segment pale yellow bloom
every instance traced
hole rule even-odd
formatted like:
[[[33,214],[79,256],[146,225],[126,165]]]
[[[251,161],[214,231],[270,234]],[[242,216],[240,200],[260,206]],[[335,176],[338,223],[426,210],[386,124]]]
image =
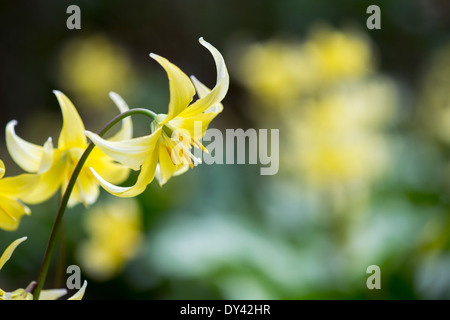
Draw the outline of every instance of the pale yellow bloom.
[[[254,43],[246,45],[241,51],[238,62],[235,69],[239,76],[238,78],[250,91],[253,94],[266,105],[273,106],[277,106],[286,108],[286,102],[297,98],[302,94],[310,90],[313,85],[317,82],[316,77],[316,71],[313,64],[309,61],[301,41],[285,41],[278,39],[272,39],[265,42]]]
[[[190,151],[192,146],[206,150],[199,141],[203,136],[209,124],[223,109],[221,103],[227,92],[229,84],[229,76],[222,56],[218,50],[201,38],[199,42],[210,51],[214,58],[217,70],[217,78],[216,85],[211,91],[194,77],[190,80],[181,70],[166,59],[151,53],[151,57],[161,64],[167,73],[169,79],[170,95],[168,114],[157,115],[151,126],[153,132],[149,135],[137,138],[110,142],[87,130],[86,135],[104,152],[119,162],[135,170],[141,170],[135,185],[130,187],[120,187],[111,183],[109,179],[93,168],[92,171],[106,190],[115,195],[122,197],[133,197],[143,192],[155,176],[155,171],[160,184],[164,184],[173,176],[185,172],[188,168],[200,162]],[[199,99],[190,104],[196,91],[199,95]],[[194,130],[196,124],[201,124],[201,130]]]
[[[315,69],[317,79],[320,85],[327,85],[345,80],[352,79],[365,76],[373,70],[373,59],[372,49],[367,39],[361,34],[351,31],[342,31],[333,29],[325,25],[320,25],[312,29],[304,46],[309,56],[308,60],[315,65]]]
[[[381,78],[368,81],[364,80],[331,89],[317,98],[304,105],[295,118],[295,121],[287,119],[290,141],[290,153],[286,156],[290,162],[290,168],[294,170],[300,169],[301,174],[305,181],[314,186],[325,187],[333,185],[345,185],[370,182],[384,171],[388,163],[389,153],[388,139],[385,135],[387,126],[395,116],[396,96],[393,84],[386,79]]]
[[[72,39],[63,46],[60,57],[60,64],[59,73],[62,86],[68,88],[77,95],[78,99],[82,104],[91,108],[96,108],[105,109],[109,107],[107,98],[107,94],[111,89],[123,93],[128,93],[134,87],[134,83],[137,76],[127,52],[120,46],[116,44],[106,36],[102,34],[94,34],[86,37],[76,38]]]
[[[7,292],[1,289],[0,290],[0,300],[33,300],[33,296],[31,292],[32,284],[31,284],[25,289],[18,289],[11,292]],[[0,271],[5,264],[10,258],[17,246],[21,243],[27,239],[27,237],[23,237],[16,240],[8,246],[1,256],[0,259]],[[67,294],[67,289],[51,289],[49,290],[43,290],[39,296],[39,300],[54,300],[58,299]],[[82,287],[77,293],[67,300],[81,300],[84,295],[87,285],[87,281],[85,281]]]
[[[39,181],[32,191],[20,197],[25,203],[34,204],[44,201],[50,197],[59,189],[64,192],[75,167],[82,154],[88,145],[84,132],[85,128],[79,115],[72,103],[64,94],[58,91],[54,91],[61,108],[63,120],[63,126],[59,138],[57,148],[53,148],[51,138],[47,141],[46,146],[42,147],[28,142],[16,135],[14,128],[17,122],[13,120],[8,123],[6,130],[6,141],[9,152],[14,161],[24,170],[39,174]],[[99,149],[94,148],[80,174],[70,198],[68,205],[73,206],[81,201],[86,206],[95,202],[99,194],[99,184],[88,168],[93,167],[105,177],[118,184],[127,178],[129,170],[123,166],[116,163]],[[132,121],[128,118],[123,121],[122,128],[110,141],[130,138],[132,134]],[[116,93],[111,93],[111,97],[117,105],[121,113],[129,109],[126,104]],[[44,162],[46,166],[39,165]]]
[[[269,107],[285,109],[292,108],[302,98],[307,97],[325,87],[349,80],[365,76],[372,72],[374,65],[374,59],[370,42],[363,35],[353,31],[345,30],[337,30],[321,24],[311,29],[305,40],[273,38],[266,41],[247,44],[236,50],[238,59],[235,68],[238,78],[257,100],[257,104]]]
[[[106,280],[111,278],[121,271],[127,262],[135,256],[143,239],[142,230],[142,215],[138,203],[133,199],[120,199],[116,198],[109,202],[102,204],[98,204],[87,212],[85,219],[85,228],[88,234],[88,239],[81,243],[77,254],[80,264],[85,272],[98,280]]]

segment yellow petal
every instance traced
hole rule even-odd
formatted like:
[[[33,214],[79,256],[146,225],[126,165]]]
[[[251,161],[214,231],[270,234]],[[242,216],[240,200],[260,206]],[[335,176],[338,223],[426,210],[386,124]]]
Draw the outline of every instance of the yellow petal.
[[[132,138],[133,130],[133,126],[132,122],[131,117],[126,117],[126,118],[122,120],[122,126],[120,130],[112,137],[107,140],[114,141],[127,140]],[[118,93],[110,92],[110,97],[114,102],[118,108],[121,114],[122,113],[126,111],[130,109],[129,108],[127,104]]]
[[[128,178],[130,172],[129,168],[117,162],[102,151],[98,148],[94,148],[86,164],[85,163],[85,168],[91,167],[95,168],[96,172],[106,180],[114,184],[120,184]],[[88,174],[91,174],[90,169]]]
[[[174,176],[178,176],[186,172],[191,167],[187,164],[181,164],[183,165],[178,165],[176,170],[173,175]]]
[[[28,192],[21,193],[19,196],[20,200],[28,204],[37,204],[47,200],[55,194],[61,186],[62,183],[66,175],[67,161],[67,157],[60,154],[60,152],[57,152],[54,157],[53,164],[50,169],[45,172],[41,174],[37,175],[38,180],[36,182],[30,182],[31,178],[24,177],[23,180],[29,179],[29,184],[34,183],[32,189]],[[0,181],[0,186],[2,185],[2,181]]]
[[[34,186],[37,182],[39,180],[39,176],[36,174],[22,174],[17,176],[4,178],[0,180],[0,195],[9,197],[14,198],[19,198],[22,194],[32,192]]]
[[[210,89],[193,76],[191,76],[191,79],[197,91],[197,93],[200,99],[207,96],[211,91]],[[221,103],[217,103],[219,104],[213,105],[204,111],[202,111],[206,113],[211,112],[219,113],[223,110],[223,106]]]
[[[202,97],[201,96],[204,92],[200,86],[200,90],[199,94],[200,98],[197,100],[179,115],[181,117],[190,117],[203,112],[219,104],[224,98],[228,90],[229,84],[229,77],[227,69],[223,58],[219,51],[214,47],[210,44],[201,38],[199,39],[200,43],[204,46],[210,51],[214,58],[216,64],[217,74],[217,78],[215,87],[209,93]],[[198,85],[197,88],[198,91]]]
[[[25,205],[21,203],[15,199],[7,197],[0,195],[0,228],[9,231],[13,231],[17,229],[19,225],[21,219],[23,215],[30,215],[31,213],[30,209]]]
[[[71,101],[60,91],[54,90],[54,94],[55,94],[57,98],[62,112],[63,122],[63,126],[59,137],[58,144],[58,149],[66,149],[74,147],[84,148],[87,143],[86,138],[84,134],[85,129],[82,121],[77,111]]]
[[[122,187],[114,185],[105,180],[92,168],[90,168],[92,172],[104,189],[114,195],[121,197],[133,197],[138,195],[146,189],[147,185],[151,183],[155,175],[156,166],[158,161],[158,152],[154,152],[143,162],[137,181],[135,185],[130,187]]]
[[[158,62],[165,70],[168,76],[169,80],[170,95],[170,99],[168,111],[168,115],[162,124],[172,119],[182,112],[183,110],[187,108],[189,104],[192,100],[195,93],[195,89],[193,85],[188,76],[177,67],[166,59],[153,53],[149,55]]]
[[[179,117],[173,120],[176,124],[173,125],[180,130],[186,130],[189,132],[190,136],[196,139],[201,139],[204,135],[211,121],[216,117],[218,113],[212,112],[202,113],[192,117],[186,118]]]
[[[2,179],[5,173],[5,168],[4,164],[2,160],[0,160],[0,179]]]
[[[68,300],[81,300],[83,297],[84,296],[87,285],[87,281],[85,280],[82,287],[79,291],[72,296],[73,297],[68,298]]]
[[[48,139],[44,145],[38,170],[37,172],[40,174],[49,170],[53,162],[54,152],[52,140],[53,139],[49,138]]]
[[[24,170],[28,172],[38,172],[43,153],[43,147],[30,143],[24,140],[18,136],[15,132],[14,128],[17,124],[17,121],[13,120],[8,123],[6,127],[6,143],[8,151],[14,161]]]
[[[159,143],[157,152],[159,153],[159,171],[158,180],[161,186],[165,184],[173,175],[176,170],[176,166],[172,161],[170,152],[164,143]]]
[[[39,296],[39,300],[56,300],[62,297],[67,294],[67,290],[65,289],[50,289],[46,290],[43,290],[41,291]]]
[[[89,131],[85,132],[86,136],[99,148],[105,153],[115,160],[134,170],[138,170],[145,160],[149,157],[153,150],[160,135],[162,127],[149,135],[133,139],[118,141],[111,141],[103,139],[98,135]]]
[[[72,192],[71,197],[72,195],[75,197],[69,199],[68,206],[72,207],[78,203],[82,202],[86,208],[94,203],[95,203],[99,195],[99,186],[98,182],[92,175],[89,169],[87,168],[83,168],[77,179],[75,186]]]
[[[18,245],[27,239],[27,237],[23,237],[16,240],[8,246],[6,250],[5,250],[0,258],[0,271],[4,265],[10,258],[12,254]]]

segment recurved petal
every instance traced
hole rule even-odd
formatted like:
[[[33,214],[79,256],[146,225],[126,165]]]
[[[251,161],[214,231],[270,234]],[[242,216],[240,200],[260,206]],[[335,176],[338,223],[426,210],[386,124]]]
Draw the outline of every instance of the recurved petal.
[[[17,135],[14,128],[17,124],[17,120],[12,120],[7,124],[5,133],[6,137],[6,143],[8,151],[14,161],[24,170],[28,172],[37,172],[40,166],[43,153],[43,147],[34,144],[26,141]]]
[[[8,246],[6,250],[5,250],[0,258],[0,271],[4,265],[10,258],[12,254],[19,244],[26,240],[27,238],[28,237],[23,237],[16,240]]]
[[[153,152],[150,157],[147,158],[142,165],[138,178],[134,186],[128,187],[122,187],[114,185],[104,179],[92,168],[89,168],[92,172],[104,189],[114,195],[121,197],[133,197],[138,195],[143,192],[146,188],[152,181],[155,175],[156,166],[158,161],[158,152]]]
[[[187,75],[176,66],[170,62],[166,59],[153,53],[149,55],[158,62],[165,70],[169,78],[170,98],[169,106],[168,110],[168,114],[166,118],[162,124],[163,124],[175,117],[188,107],[189,104],[192,100],[195,93],[195,89],[191,81]]]
[[[43,147],[40,164],[39,163],[38,174],[39,174],[43,173],[50,169],[51,166],[53,162],[54,153],[53,142],[52,144],[52,139],[50,136],[47,141],[45,143]]]
[[[120,130],[112,137],[107,140],[114,141],[127,140],[132,138],[133,132],[133,126],[132,122],[131,117],[126,117],[126,118],[122,120],[122,126]],[[126,111],[130,109],[129,108],[127,104],[122,98],[120,95],[114,92],[110,92],[109,96],[114,102],[118,108],[121,114],[122,113]]]
[[[61,92],[57,90],[53,91],[57,98],[61,109],[63,120],[63,126],[59,137],[58,144],[58,148],[65,149],[73,147],[84,148],[87,142],[84,133],[85,128],[83,123],[76,109],[70,100]]]
[[[204,112],[210,108],[215,106],[219,104],[224,98],[228,90],[229,84],[229,77],[227,69],[223,58],[219,51],[214,47],[210,44],[201,38],[198,41],[210,51],[214,58],[216,64],[217,74],[217,78],[215,87],[207,94],[202,97],[204,92],[203,88],[200,88],[199,97],[201,97],[192,104],[179,115],[181,117],[190,117],[200,113]]]
[[[210,89],[202,83],[195,77],[191,75],[192,82],[193,82],[198,94],[200,99],[201,98],[206,97],[211,91],[211,89]],[[213,105],[204,111],[203,110],[204,113],[213,112],[218,113],[222,111],[223,110],[223,106],[221,103],[217,103],[219,104]]]
[[[157,141],[161,133],[162,128],[160,128],[151,134],[146,136],[120,141],[109,141],[102,138],[98,135],[89,131],[85,132],[86,136],[100,149],[115,160],[134,170],[139,170],[140,167],[153,151]]]
[[[87,285],[87,281],[85,280],[82,287],[81,286],[80,290],[76,293],[71,297],[67,299],[69,300],[81,300],[83,297],[84,296]]]

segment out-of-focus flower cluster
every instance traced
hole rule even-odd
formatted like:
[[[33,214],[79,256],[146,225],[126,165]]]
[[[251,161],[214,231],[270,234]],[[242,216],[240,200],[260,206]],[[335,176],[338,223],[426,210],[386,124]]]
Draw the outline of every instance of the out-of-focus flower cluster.
[[[63,47],[60,54],[59,74],[58,75],[61,85],[69,90],[82,101],[81,106],[103,110],[109,108],[109,102],[107,98],[108,93],[112,90],[118,92],[124,95],[128,95],[136,85],[138,75],[136,70],[132,63],[129,55],[124,49],[109,38],[102,34],[94,34],[87,37],[70,39]]]
[[[389,162],[389,145],[386,133],[396,116],[397,98],[396,86],[393,80],[377,72],[376,58],[373,47],[367,37],[362,33],[351,30],[338,30],[322,25],[312,29],[304,40],[270,39],[265,42],[253,43],[243,46],[238,50],[240,57],[235,67],[243,86],[248,89],[251,96],[252,112],[263,126],[279,127],[282,139],[280,149],[281,170],[296,177],[310,188],[335,193],[339,193],[348,188],[361,190],[382,174]]]
[[[117,275],[124,267],[127,262],[134,257],[138,250],[142,241],[142,214],[138,203],[132,199],[115,199],[109,202],[100,203],[90,209],[86,212],[85,223],[85,228],[88,235],[88,238],[81,242],[78,251],[78,259],[85,273],[98,280],[107,280]]]

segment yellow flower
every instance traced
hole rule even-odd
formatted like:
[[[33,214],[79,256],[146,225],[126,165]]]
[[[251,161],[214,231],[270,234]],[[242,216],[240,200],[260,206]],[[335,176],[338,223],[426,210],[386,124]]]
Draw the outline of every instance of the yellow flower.
[[[318,78],[320,85],[327,85],[348,79],[361,77],[370,73],[373,68],[373,57],[370,44],[366,38],[361,34],[351,31],[345,31],[335,30],[325,25],[321,25],[313,28],[304,45],[305,50],[309,52],[309,62],[315,65]]]
[[[63,126],[59,138],[57,148],[53,148],[51,139],[47,140],[47,145],[43,147],[27,142],[15,134],[14,127],[18,123],[14,120],[9,122],[6,129],[6,140],[9,153],[15,162],[27,172],[38,173],[39,181],[32,192],[22,195],[20,199],[27,203],[34,204],[44,201],[50,197],[60,188],[64,192],[74,169],[84,151],[88,145],[84,132],[85,128],[79,115],[72,103],[64,94],[58,91],[54,91],[62,110]],[[87,167],[93,167],[104,176],[118,184],[128,177],[129,169],[116,163],[99,149],[94,149],[86,163],[86,167],[82,169],[68,203],[69,207],[81,202],[86,206],[95,202],[99,193],[99,184]],[[128,118],[123,121],[123,127],[110,140],[118,140],[130,138],[132,134],[132,121]],[[126,103],[116,93],[110,93],[111,97],[121,112],[128,110]],[[39,163],[52,164],[39,167]],[[50,157],[51,161],[43,160]],[[46,152],[46,148],[52,150]]]
[[[0,290],[0,300],[33,300],[33,296],[31,292],[33,286],[33,282],[25,289],[20,288],[11,292],[7,292],[1,289]],[[19,244],[26,240],[28,237],[23,237],[16,240],[8,246],[1,256],[0,259],[0,271],[4,265],[10,258],[12,254]],[[40,295],[39,300],[55,300],[67,294],[67,290],[63,289],[53,289],[49,290],[43,290]],[[87,286],[87,282],[85,281],[82,287],[77,293],[67,300],[81,300],[84,295]]]
[[[129,92],[136,80],[137,76],[127,52],[120,46],[116,44],[106,36],[102,34],[94,34],[87,37],[75,38],[66,43],[61,51],[60,60],[60,74],[61,84],[79,96],[79,100],[85,102],[83,105],[100,109],[104,109],[109,105],[105,95],[113,88],[123,93]]]
[[[116,199],[103,205],[97,205],[91,209],[86,216],[85,225],[89,238],[83,242],[79,248],[78,254],[79,260],[85,272],[99,280],[106,280],[111,278],[119,272],[129,260],[134,257],[143,239],[142,235],[141,212],[138,203],[133,199]]]
[[[260,42],[247,44],[237,49],[238,57],[235,69],[242,83],[257,100],[258,107],[263,106],[282,109],[295,108],[299,100],[330,86],[349,80],[365,76],[371,73],[374,68],[373,56],[370,43],[366,37],[354,31],[334,29],[325,25],[320,25],[311,29],[307,36],[306,41],[292,40],[277,38],[270,39],[264,42]],[[257,114],[258,118],[263,115]]]
[[[194,77],[190,78],[177,67],[164,58],[154,54],[149,55],[164,67],[169,79],[170,97],[168,114],[159,114],[152,123],[152,134],[142,137],[120,141],[108,141],[87,130],[86,135],[104,152],[119,162],[135,170],[141,170],[135,185],[130,187],[119,187],[109,182],[107,178],[93,167],[92,171],[105,189],[115,195],[122,197],[132,197],[142,193],[156,175],[161,185],[167,182],[172,176],[181,174],[194,165],[200,162],[190,151],[192,146],[206,150],[199,141],[203,136],[209,124],[223,109],[221,102],[225,96],[229,85],[229,76],[222,56],[219,51],[200,37],[200,43],[210,51],[214,58],[217,70],[217,80],[215,86],[211,91]],[[190,104],[195,93],[197,88],[199,99]],[[193,130],[196,125],[201,123],[201,130]]]
[[[387,79],[382,77],[376,79],[364,80],[334,88],[321,95],[302,108],[295,120],[287,119],[288,125],[286,129],[290,132],[292,146],[290,150],[295,150],[287,155],[290,169],[302,171],[302,175],[311,186],[328,187],[332,185],[351,185],[357,183],[367,183],[374,180],[385,170],[389,157],[389,145],[385,129],[395,115],[396,97],[394,84]]]
[[[13,231],[17,229],[21,218],[24,215],[30,215],[31,211],[28,207],[19,201],[21,197],[31,192],[38,182],[38,175],[30,174],[23,174],[16,176],[3,178],[5,171],[5,167],[3,161],[0,160],[0,228],[10,231]],[[49,155],[51,154],[51,149],[49,149],[49,143],[47,142],[44,147],[42,161],[37,164],[37,170],[46,170],[50,163]]]

